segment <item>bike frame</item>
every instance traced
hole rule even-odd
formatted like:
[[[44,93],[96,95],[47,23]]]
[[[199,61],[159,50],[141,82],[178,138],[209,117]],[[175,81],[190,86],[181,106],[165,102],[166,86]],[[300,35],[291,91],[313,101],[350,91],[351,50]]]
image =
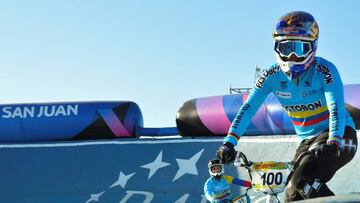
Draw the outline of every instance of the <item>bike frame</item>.
[[[287,175],[285,183],[282,188],[278,188],[278,190],[274,190],[268,183],[264,177],[264,182],[267,186],[270,191],[271,192],[266,192],[262,191],[266,196],[266,203],[280,203],[280,200],[278,196],[279,193],[283,192],[286,186],[291,179],[292,176],[294,172],[297,168],[300,162],[306,155],[312,154],[315,152],[311,151],[309,151],[302,153],[295,161],[287,162],[265,162],[263,163],[288,164],[287,171],[288,169],[289,174]],[[242,167],[246,169],[247,169],[248,172],[251,180],[253,183],[253,179],[252,174],[259,175],[262,177],[265,174],[261,174],[253,168],[254,164],[261,163],[263,162],[254,162],[248,161],[247,157],[241,152],[237,152],[237,154],[234,162],[234,166],[238,167]],[[238,198],[239,199],[245,196],[249,197],[248,192],[249,188],[246,192],[245,194]],[[250,198],[247,198],[247,202],[249,203]],[[254,202],[257,202],[261,200],[258,200]]]

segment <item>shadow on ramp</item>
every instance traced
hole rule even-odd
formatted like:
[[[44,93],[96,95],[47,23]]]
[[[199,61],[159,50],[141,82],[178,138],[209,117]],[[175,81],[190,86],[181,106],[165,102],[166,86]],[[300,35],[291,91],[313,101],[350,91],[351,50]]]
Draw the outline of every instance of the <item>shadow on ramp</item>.
[[[300,201],[296,201],[293,203],[359,203],[360,201],[360,193],[353,193],[351,194],[339,195],[328,197],[324,197],[311,199],[307,200]]]

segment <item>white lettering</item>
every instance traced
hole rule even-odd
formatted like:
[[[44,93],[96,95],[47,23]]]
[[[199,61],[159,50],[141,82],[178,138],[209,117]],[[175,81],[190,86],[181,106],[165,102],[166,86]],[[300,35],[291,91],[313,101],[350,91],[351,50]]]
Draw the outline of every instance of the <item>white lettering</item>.
[[[67,115],[65,109],[66,108],[62,105],[60,105],[58,109],[56,111],[54,116],[58,116],[61,115],[66,116]]]
[[[44,112],[43,114],[43,106],[40,106],[39,108],[39,112],[37,116],[38,117],[39,117],[43,116]]]
[[[3,113],[2,118],[10,118],[12,114],[11,111],[11,107],[6,107],[2,108]]]
[[[129,200],[131,196],[136,195],[134,194],[143,195],[145,197],[145,201],[144,199],[143,203],[150,203],[154,196],[153,193],[144,191],[126,191],[126,195],[125,196],[119,203],[126,203],[128,199]]]
[[[49,106],[45,106],[44,109],[44,115],[47,117],[52,117],[54,115],[55,111],[55,106],[51,106],[51,110],[49,113]]]
[[[24,118],[30,117],[30,118],[34,117],[35,113],[35,108],[33,107],[24,107],[23,114]]]
[[[67,108],[68,106],[67,111],[67,115],[72,115],[70,114],[77,115],[78,115],[78,104],[74,105],[75,106],[68,105]]]
[[[15,118],[27,118],[52,117],[65,116],[78,115],[78,104],[74,104],[76,105],[54,105],[32,106],[26,106],[12,107],[10,106],[2,107],[2,113],[1,117],[6,119]]]
[[[18,117],[22,118],[22,114],[21,107],[17,107],[17,109],[16,107],[12,115],[12,118]]]
[[[203,194],[201,194],[201,196],[202,198],[200,203],[207,203],[208,202],[205,195]]]

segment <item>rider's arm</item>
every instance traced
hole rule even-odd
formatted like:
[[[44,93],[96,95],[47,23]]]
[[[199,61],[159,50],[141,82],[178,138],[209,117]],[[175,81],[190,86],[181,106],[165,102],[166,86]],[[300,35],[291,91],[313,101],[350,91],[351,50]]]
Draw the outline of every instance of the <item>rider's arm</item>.
[[[333,64],[324,60],[324,65],[319,65],[315,68],[321,75],[327,104],[329,112],[329,136],[328,143],[333,143],[339,146],[344,133],[346,118],[346,113],[344,101],[344,90],[342,81],[337,69]]]
[[[251,121],[252,117],[253,117],[268,95],[271,91],[271,80],[272,80],[271,76],[277,72],[280,68],[274,66],[264,72],[257,80],[254,85],[254,86],[246,100],[241,107],[232,123],[227,135],[224,140],[224,142],[230,142],[235,146],[242,135]]]
[[[209,180],[207,181],[206,182],[204,186],[204,192],[205,196],[208,201],[212,202],[216,200],[216,192],[212,185],[210,184]]]
[[[233,184],[246,187],[250,187],[252,186],[251,182],[244,180],[236,178],[235,178],[232,176],[224,175],[223,177],[229,184]]]

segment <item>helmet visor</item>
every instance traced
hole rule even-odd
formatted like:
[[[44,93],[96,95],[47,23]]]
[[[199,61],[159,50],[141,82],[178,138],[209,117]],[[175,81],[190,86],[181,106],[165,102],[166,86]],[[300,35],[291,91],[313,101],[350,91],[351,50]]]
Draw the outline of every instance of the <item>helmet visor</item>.
[[[295,41],[289,40],[285,41],[275,42],[275,50],[281,57],[285,57],[288,58],[293,54],[299,58],[306,57],[311,53],[312,49],[311,42],[303,41]]]

